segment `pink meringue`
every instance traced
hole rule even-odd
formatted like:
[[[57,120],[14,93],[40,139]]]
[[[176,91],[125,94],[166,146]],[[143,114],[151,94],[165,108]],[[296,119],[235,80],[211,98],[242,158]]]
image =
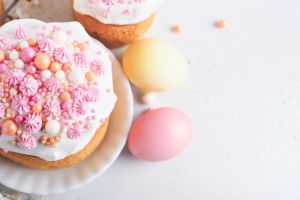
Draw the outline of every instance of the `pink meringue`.
[[[75,99],[72,105],[72,110],[74,110],[78,115],[82,115],[85,114],[86,110],[86,101],[82,98],[78,98],[76,99]]]
[[[71,96],[73,99],[80,98],[84,98],[82,97],[86,94],[86,90],[85,89],[81,87],[77,87],[76,89],[72,90],[71,95]]]
[[[53,51],[55,47],[55,45],[53,41],[45,37],[42,38],[42,39],[38,41],[38,46],[40,49],[40,50],[44,52]]]
[[[115,5],[118,1],[119,0],[102,0],[103,2],[106,6],[111,7]]]
[[[18,39],[26,39],[28,37],[29,33],[28,29],[20,25],[19,26],[15,33],[15,37]]]
[[[99,100],[100,98],[100,91],[94,87],[90,87],[90,89],[89,87],[84,95],[84,99],[88,102],[95,102]]]
[[[64,47],[60,47],[62,48],[55,48],[53,53],[54,57],[55,60],[63,63],[66,63],[70,60],[70,56],[69,55]]]
[[[35,94],[37,92],[38,88],[38,81],[32,77],[26,77],[22,82],[21,80],[20,86],[21,87],[19,87],[22,94],[26,96],[30,96]]]
[[[22,147],[20,148],[28,149],[28,150],[36,148],[37,144],[37,139],[33,136],[30,134],[26,134],[26,136],[24,137],[20,136],[17,138],[17,142],[18,146]]]
[[[74,124],[70,127],[69,128],[67,132],[67,136],[71,139],[76,139],[80,137],[82,133],[82,128],[80,128],[78,124]]]
[[[86,55],[83,53],[75,53],[74,56],[75,62],[77,65],[81,65],[80,66],[85,68],[89,66],[89,60],[88,60]]]
[[[60,104],[57,100],[50,100],[45,103],[44,102],[43,109],[43,114],[48,117],[57,117],[61,115],[61,111]]]
[[[3,33],[1,34],[0,35],[0,48],[5,48],[9,42],[10,40],[10,36],[9,38],[8,34]]]
[[[14,69],[10,71],[9,72],[7,76],[8,80],[9,80],[9,84],[14,85],[18,84],[20,82],[24,79],[25,73],[24,74],[23,70],[19,69]]]
[[[59,79],[52,77],[48,79],[47,79],[43,82],[43,86],[46,88],[50,91],[55,92],[55,91],[57,92],[61,87],[61,81]]]
[[[30,133],[35,133],[41,130],[42,126],[42,117],[41,119],[40,115],[33,114],[29,114],[25,116],[24,123],[24,128]]]
[[[17,111],[19,115],[20,114],[22,115],[28,113],[30,110],[29,99],[28,97],[21,94],[14,96],[14,98],[12,100],[12,105],[13,109]]]
[[[102,61],[100,60],[95,60],[91,62],[90,67],[95,74],[99,76],[104,75],[106,71],[106,69],[105,69]]]

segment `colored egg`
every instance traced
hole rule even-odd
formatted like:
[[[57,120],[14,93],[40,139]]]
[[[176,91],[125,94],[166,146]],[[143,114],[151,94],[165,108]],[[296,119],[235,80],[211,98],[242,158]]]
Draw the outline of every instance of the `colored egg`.
[[[2,129],[2,133],[6,134],[11,136],[16,134],[17,130],[17,128],[18,128],[16,123],[11,119],[5,119],[2,123],[1,127]]]
[[[143,160],[150,161],[160,161],[169,159],[174,157],[181,153],[188,145],[190,143],[192,135],[192,127],[191,122],[187,115],[181,111],[173,108],[158,108],[160,109],[151,110],[146,112],[139,117],[134,123],[130,132],[128,140],[128,146],[133,155]]]
[[[188,70],[187,63],[183,55],[172,45],[166,42],[156,39],[144,39],[136,42],[129,46],[129,48],[125,51],[123,59],[123,64],[124,70],[130,81],[136,86],[140,88],[145,91],[151,91],[156,92],[174,89],[180,86],[186,79],[188,74]]]

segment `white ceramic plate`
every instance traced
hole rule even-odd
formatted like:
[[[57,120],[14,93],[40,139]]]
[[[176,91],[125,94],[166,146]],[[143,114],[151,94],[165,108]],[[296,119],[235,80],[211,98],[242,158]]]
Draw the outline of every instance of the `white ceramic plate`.
[[[10,161],[0,157],[0,183],[12,189],[27,193],[42,194],[44,195],[58,193],[62,193],[79,187],[90,182],[107,170],[116,159],[122,150],[126,142],[129,130],[131,125],[133,113],[133,97],[129,82],[123,73],[121,66],[115,57],[111,53],[111,58],[113,65],[114,89],[118,99],[116,105],[110,118],[110,122],[107,133],[103,141],[96,151],[90,156],[90,157],[76,165],[69,168],[56,170],[37,170],[23,167]]]

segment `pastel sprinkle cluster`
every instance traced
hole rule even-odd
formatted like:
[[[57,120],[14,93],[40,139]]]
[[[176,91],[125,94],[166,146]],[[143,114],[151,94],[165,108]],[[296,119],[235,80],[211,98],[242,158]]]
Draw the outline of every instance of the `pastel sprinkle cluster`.
[[[102,10],[100,14],[101,14],[101,16],[105,18],[109,18],[110,13],[111,11],[114,7],[115,6],[119,4],[127,5],[129,6],[125,8],[122,13],[125,16],[130,16],[134,14],[132,10],[132,5],[135,4],[141,4],[145,2],[147,0],[87,0],[90,5],[96,4],[100,2],[101,2],[106,6],[105,10]]]
[[[79,139],[81,135],[90,129],[90,121],[98,119],[95,114],[96,109],[88,105],[101,101],[101,91],[97,88],[99,77],[105,75],[107,68],[102,59],[99,51],[97,58],[90,58],[87,52],[90,46],[88,41],[69,40],[69,36],[73,35],[72,31],[63,31],[59,26],[45,26],[39,33],[33,32],[20,24],[16,29],[14,33],[0,33],[0,113],[1,133],[12,137],[12,145],[17,145],[22,148],[27,149],[33,149],[37,147],[38,143],[54,147],[61,141],[63,133],[67,136],[66,139]]]

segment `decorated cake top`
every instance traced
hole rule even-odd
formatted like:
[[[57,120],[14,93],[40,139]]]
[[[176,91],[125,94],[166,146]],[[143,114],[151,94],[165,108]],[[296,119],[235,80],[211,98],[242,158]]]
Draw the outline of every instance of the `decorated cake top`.
[[[156,11],[162,0],[74,0],[74,9],[78,12],[82,14],[88,15],[96,19],[102,23],[107,24],[115,24],[120,25],[135,24],[147,19],[151,15]]]
[[[46,23],[31,19],[11,21],[0,28],[0,121],[1,127],[0,146],[2,150],[37,156],[49,161],[59,160],[77,152],[87,145],[94,135],[96,130],[110,114],[116,101],[116,97],[113,91],[111,62],[105,48],[99,43],[90,38],[81,25],[77,22],[59,23]]]

